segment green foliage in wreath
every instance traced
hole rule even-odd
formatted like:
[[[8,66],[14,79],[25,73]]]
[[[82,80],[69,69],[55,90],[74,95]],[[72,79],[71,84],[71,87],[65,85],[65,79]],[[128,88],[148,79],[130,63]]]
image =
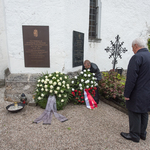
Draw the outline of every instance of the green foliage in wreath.
[[[51,74],[46,73],[41,76],[37,81],[36,89],[35,94],[35,100],[36,104],[40,106],[40,107],[45,109],[49,95],[53,96],[54,95],[56,96],[56,100],[57,110],[61,110],[67,104],[69,99],[72,97],[70,85],[70,80],[66,74],[55,71],[57,72],[55,72]]]
[[[84,89],[88,89],[88,90],[92,97],[96,96],[95,95],[96,86],[99,84],[96,82],[97,78],[95,78],[95,73],[91,73],[89,69],[86,69],[82,71],[81,72],[78,76],[75,76],[71,81],[71,85],[73,98],[72,99],[74,102],[74,104],[85,104],[84,95]]]

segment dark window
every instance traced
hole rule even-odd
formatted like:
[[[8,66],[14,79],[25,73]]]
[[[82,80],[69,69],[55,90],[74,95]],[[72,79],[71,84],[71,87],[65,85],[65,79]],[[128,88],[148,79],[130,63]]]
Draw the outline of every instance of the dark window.
[[[95,39],[96,37],[96,0],[90,0],[90,9],[89,24],[89,39]]]

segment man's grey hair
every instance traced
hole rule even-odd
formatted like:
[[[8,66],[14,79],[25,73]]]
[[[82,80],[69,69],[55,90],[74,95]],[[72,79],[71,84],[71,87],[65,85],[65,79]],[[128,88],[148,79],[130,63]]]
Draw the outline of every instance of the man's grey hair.
[[[133,40],[132,45],[133,47],[136,43],[139,47],[145,48],[146,46],[144,40],[141,38],[135,38],[137,39]]]

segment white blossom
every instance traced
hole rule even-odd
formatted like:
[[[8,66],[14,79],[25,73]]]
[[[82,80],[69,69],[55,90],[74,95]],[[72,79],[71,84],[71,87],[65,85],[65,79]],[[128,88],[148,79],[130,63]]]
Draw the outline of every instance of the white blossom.
[[[87,88],[89,88],[88,84],[86,87]]]
[[[52,84],[53,83],[51,79],[49,82],[49,84]]]
[[[67,89],[70,89],[70,87],[67,87]]]
[[[81,74],[83,74],[83,71],[81,71]]]
[[[52,79],[56,79],[56,77],[52,77]]]
[[[47,81],[43,82],[46,84],[47,84]]]
[[[96,76],[95,79],[96,80],[97,80]]]
[[[43,86],[46,88],[49,86],[47,85]]]
[[[55,82],[53,83],[54,87],[57,83]]]
[[[61,94],[59,94],[58,97],[61,97]]]
[[[64,84],[65,84],[65,81],[61,82]]]
[[[46,93],[48,90],[49,89],[45,89]]]
[[[61,102],[64,102],[64,99],[62,99]]]
[[[88,78],[89,77],[92,75],[88,74]]]
[[[67,76],[65,76],[65,79],[67,79]]]
[[[53,92],[56,94],[59,92],[55,91]]]
[[[49,77],[45,76],[46,79]]]
[[[53,76],[51,75],[53,74],[49,74],[49,77]]]
[[[85,77],[88,75],[84,74]]]
[[[62,77],[60,77],[60,80],[62,80]]]
[[[57,73],[56,77],[60,76],[58,75]]]
[[[66,84],[67,87],[69,87],[69,84]]]
[[[48,91],[51,93],[54,91],[52,90]]]
[[[76,79],[77,79],[77,76],[73,77]]]
[[[64,97],[67,97],[67,95],[64,95]]]
[[[58,90],[61,88],[59,87],[55,88]]]
[[[42,84],[40,84],[40,87],[42,87]]]
[[[41,100],[41,97],[38,97],[38,100]]]
[[[81,79],[81,82],[85,81],[83,80],[85,79]]]
[[[86,70],[82,70],[85,72],[86,72]]]
[[[44,80],[44,79],[42,79],[41,81],[43,84]]]
[[[80,88],[82,85],[83,84],[79,84]]]
[[[61,94],[62,93],[65,91],[61,90]]]
[[[74,84],[74,81],[70,82],[73,84]]]
[[[65,85],[61,86],[65,88]]]
[[[38,92],[38,88],[36,91]]]
[[[90,82],[93,84],[93,81]]]
[[[90,86],[93,87],[93,85]]]
[[[41,91],[44,91],[44,88],[42,88]]]
[[[61,82],[59,82],[58,85],[61,86]]]
[[[58,82],[61,80],[57,79],[57,83]]]
[[[57,74],[60,72],[56,71],[56,75]]]
[[[72,91],[74,91],[74,88],[72,88]]]
[[[95,73],[92,74],[95,75]]]
[[[53,89],[53,86],[51,84],[50,88]]]
[[[87,71],[90,71],[90,69],[87,69]]]
[[[44,97],[44,94],[42,92],[41,96]]]
[[[39,87],[39,84],[37,84],[37,87]]]
[[[84,88],[80,87],[80,91],[81,90]]]
[[[37,81],[40,82],[40,79]]]

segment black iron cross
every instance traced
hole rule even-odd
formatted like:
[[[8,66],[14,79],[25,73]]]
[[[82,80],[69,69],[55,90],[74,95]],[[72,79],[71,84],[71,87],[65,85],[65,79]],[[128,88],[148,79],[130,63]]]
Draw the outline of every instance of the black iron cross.
[[[117,63],[117,58],[118,56],[121,60],[122,59],[121,55],[122,51],[124,53],[128,50],[125,48],[120,47],[122,46],[124,42],[121,42],[120,44],[119,40],[120,38],[118,34],[117,37],[115,37],[116,40],[114,44],[112,41],[110,41],[112,46],[111,47],[107,47],[105,50],[107,51],[105,52],[110,52],[111,53],[109,57],[109,60],[112,56],[114,59],[112,62],[113,66],[113,70],[115,70],[115,66]]]

